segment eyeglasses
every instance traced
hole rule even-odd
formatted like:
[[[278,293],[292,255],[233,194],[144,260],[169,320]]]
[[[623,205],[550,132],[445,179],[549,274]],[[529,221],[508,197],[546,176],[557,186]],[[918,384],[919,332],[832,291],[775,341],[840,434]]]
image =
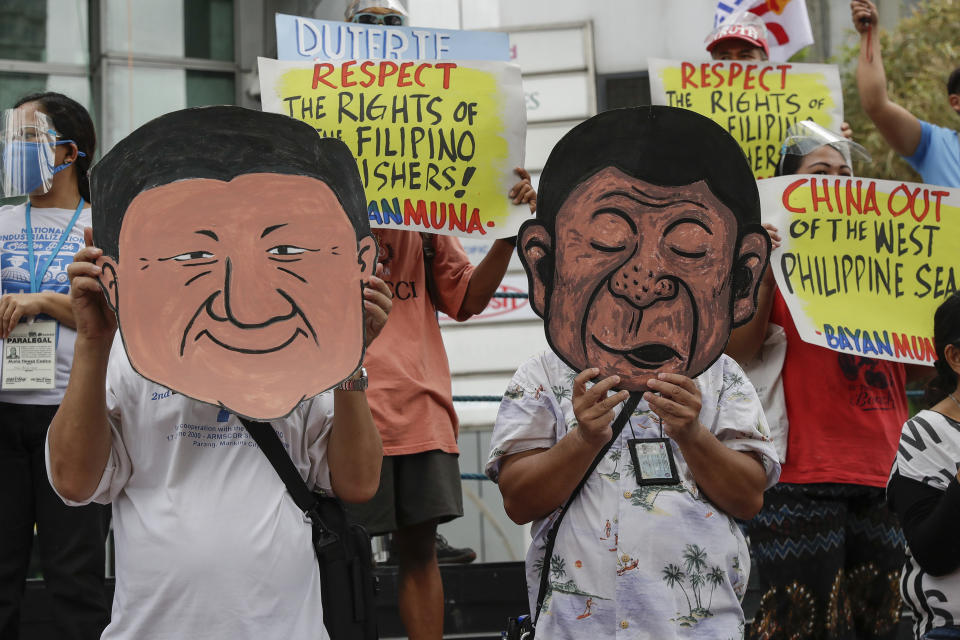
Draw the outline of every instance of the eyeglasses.
[[[353,22],[363,24],[381,24],[389,26],[403,26],[405,21],[404,16],[394,13],[388,13],[384,14],[378,13],[361,12],[354,15],[352,19]]]
[[[39,127],[33,126],[22,126],[19,130],[15,131],[11,137],[14,141],[29,142],[42,142],[51,143],[60,136],[55,130],[45,130]]]

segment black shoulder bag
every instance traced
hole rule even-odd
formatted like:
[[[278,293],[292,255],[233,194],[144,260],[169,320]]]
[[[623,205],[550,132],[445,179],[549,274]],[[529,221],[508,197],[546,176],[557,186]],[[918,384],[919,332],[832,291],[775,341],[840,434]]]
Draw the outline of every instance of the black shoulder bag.
[[[548,533],[541,570],[541,575],[535,612],[533,616],[523,616],[509,619],[505,636],[506,640],[533,640],[536,622],[538,621],[549,586],[550,563],[560,525],[566,513],[594,471],[617,439],[636,408],[642,396],[640,392],[633,392],[629,397],[612,425],[612,437],[597,454],[590,466],[562,508],[556,520]]]
[[[377,582],[373,572],[374,566],[369,535],[361,525],[349,523],[341,502],[336,498],[313,492],[305,484],[270,423],[240,419],[285,484],[294,501],[311,523],[313,544],[320,570],[324,625],[332,640],[377,640],[376,603]]]

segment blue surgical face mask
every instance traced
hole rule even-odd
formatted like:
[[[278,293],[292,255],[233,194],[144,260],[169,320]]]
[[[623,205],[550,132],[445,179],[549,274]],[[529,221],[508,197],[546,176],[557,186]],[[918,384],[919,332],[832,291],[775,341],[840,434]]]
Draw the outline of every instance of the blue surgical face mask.
[[[3,163],[7,175],[16,178],[16,182],[10,186],[11,192],[15,191],[24,194],[29,194],[44,186],[46,174],[51,177],[69,166],[72,162],[66,162],[56,166],[51,166],[43,156],[42,147],[49,147],[46,143],[39,142],[11,141],[4,149]],[[55,142],[53,146],[75,142],[69,139]],[[78,151],[78,157],[85,157],[85,153]]]

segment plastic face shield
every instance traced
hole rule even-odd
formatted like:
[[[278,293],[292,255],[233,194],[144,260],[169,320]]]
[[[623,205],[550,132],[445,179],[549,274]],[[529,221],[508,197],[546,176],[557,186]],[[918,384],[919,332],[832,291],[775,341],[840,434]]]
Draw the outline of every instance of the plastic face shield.
[[[26,113],[17,109],[9,109],[2,112],[0,135],[0,197],[9,197],[27,195],[38,190],[44,193],[50,191],[55,170],[55,150],[57,135],[49,116],[40,112]]]
[[[789,127],[781,148],[780,164],[782,169],[783,159],[788,155],[804,156],[825,145],[829,145],[841,153],[848,165],[854,159],[866,162],[871,162],[872,158],[865,148],[859,144],[847,139],[842,135],[832,131],[812,121],[801,121]]]

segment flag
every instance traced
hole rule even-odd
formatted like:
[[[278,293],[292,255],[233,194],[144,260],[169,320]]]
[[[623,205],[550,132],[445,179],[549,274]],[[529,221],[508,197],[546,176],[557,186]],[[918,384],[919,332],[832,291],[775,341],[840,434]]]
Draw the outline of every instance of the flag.
[[[770,61],[785,61],[798,51],[814,42],[805,0],[719,0],[715,11],[714,24],[715,28],[726,22],[735,22],[748,11],[757,15],[764,21],[768,34],[768,44],[770,51]]]

